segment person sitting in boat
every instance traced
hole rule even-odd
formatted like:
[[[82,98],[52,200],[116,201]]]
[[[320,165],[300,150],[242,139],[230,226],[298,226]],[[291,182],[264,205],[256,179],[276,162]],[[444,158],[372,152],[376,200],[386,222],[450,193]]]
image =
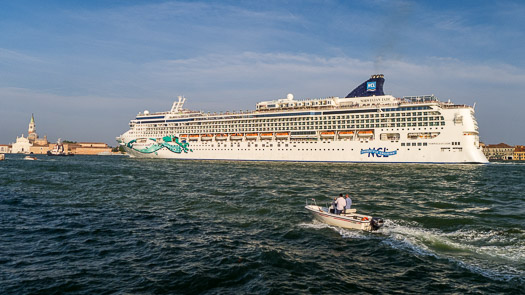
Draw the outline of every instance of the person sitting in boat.
[[[336,208],[336,203],[337,197],[335,197],[329,209],[329,212],[333,214],[337,212],[335,212]]]
[[[344,199],[343,194],[339,194],[339,196],[336,200],[336,207],[335,214],[339,215],[344,212],[346,204],[346,200]]]
[[[349,213],[349,212],[351,208],[352,202],[351,197],[350,199],[348,192],[345,199],[346,201],[345,213]]]

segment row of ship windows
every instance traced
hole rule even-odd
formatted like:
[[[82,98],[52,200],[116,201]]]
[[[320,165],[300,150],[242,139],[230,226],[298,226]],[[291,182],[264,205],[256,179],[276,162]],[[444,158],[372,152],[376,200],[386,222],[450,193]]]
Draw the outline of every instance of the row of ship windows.
[[[426,111],[424,112],[407,112],[387,113],[383,112],[379,113],[357,114],[353,115],[336,115],[314,116],[302,116],[283,118],[275,118],[261,119],[257,119],[257,121],[262,122],[285,121],[312,121],[340,119],[348,119],[371,118],[380,118],[399,117],[422,116],[441,116],[440,112],[436,111]],[[253,122],[253,119],[251,120],[244,119],[242,120],[234,119],[229,122]]]
[[[216,122],[194,123],[196,122],[184,123],[143,124],[131,125],[139,129],[164,127],[197,129],[238,128],[255,128],[264,126],[265,127],[280,127],[307,126],[317,128],[325,126],[346,125],[354,125],[376,123],[391,124],[405,122],[426,122],[444,125],[444,118],[439,116],[433,117],[423,117],[401,118],[377,119],[344,120],[332,121],[327,120],[311,121],[297,120],[289,121],[271,120],[268,122],[264,122],[264,120],[255,122],[253,121],[243,122],[239,121],[235,122]]]
[[[270,151],[274,150],[272,148],[266,149],[258,148],[260,149],[245,149],[219,148],[198,148],[194,150],[215,150],[222,151],[226,150],[231,151],[254,151],[252,150],[259,151]],[[345,149],[309,149],[299,148],[297,149],[277,149],[277,151],[294,151],[292,150],[301,151],[344,151]],[[463,148],[459,147],[455,147],[451,149],[450,147],[442,147],[441,150],[442,152],[451,151],[457,151],[461,152]],[[423,144],[423,146],[428,146],[425,144]],[[408,143],[407,146],[411,146]],[[420,144],[417,146],[421,146]],[[411,145],[414,146],[414,144]],[[409,147],[408,150],[410,150]],[[421,150],[421,148],[418,149]],[[352,151],[354,150],[353,148]],[[395,149],[398,150],[400,149]]]
[[[420,142],[416,143],[401,143],[401,146],[426,146],[429,145],[425,142],[422,143]]]
[[[154,131],[152,130],[148,130],[145,132],[134,131],[130,131],[131,136],[132,135],[141,136],[163,136],[176,133],[176,130],[175,130],[171,128],[169,130],[163,129],[159,129]],[[386,131],[392,130],[393,131],[400,131],[399,127],[398,129],[386,129]],[[307,140],[316,141],[319,139],[315,138],[312,138]],[[181,133],[188,133],[188,131],[182,129]],[[392,140],[389,138],[383,139],[382,137],[382,140]],[[437,131],[440,127],[434,127]],[[430,127],[429,129],[430,131],[434,128]],[[401,130],[402,132],[406,129],[402,128]],[[416,128],[412,128],[412,130],[416,130],[417,129]],[[407,127],[407,131],[411,130]],[[381,131],[385,131],[385,129],[381,129]],[[427,127],[422,129],[427,130]],[[308,134],[310,134],[310,131],[307,131]],[[297,133],[301,133],[300,130],[299,132],[295,132]],[[421,130],[421,128],[417,128],[419,130]],[[459,145],[459,141],[457,144]],[[440,128],[443,129],[443,127]]]
[[[420,117],[398,118],[382,118],[384,119],[377,118],[353,120],[341,120],[333,121],[329,120],[309,121],[303,121],[305,120],[297,121],[294,120],[288,121],[273,120],[268,122],[222,122],[218,123],[214,122],[204,123],[193,123],[195,122],[180,124],[183,126],[187,125],[188,126],[200,127],[201,126],[220,126],[253,127],[258,126],[262,124],[266,126],[278,126],[315,125],[323,125],[329,124],[333,125],[340,124],[352,124],[375,123],[409,122],[424,121],[444,121],[443,117],[436,116],[434,117]],[[156,126],[166,126],[166,124],[156,124]]]
[[[200,121],[196,121],[173,123],[169,123],[175,125],[186,125],[190,124],[197,125],[210,125],[214,126],[218,125],[259,124],[264,123],[287,122],[301,122],[303,123],[308,122],[312,123],[323,122],[331,122],[335,125],[335,122],[330,120],[345,120],[352,123],[360,123],[360,121],[364,122],[364,119],[372,119],[371,122],[380,120],[388,122],[393,119],[396,121],[415,121],[417,116],[418,121],[439,120],[444,120],[444,118],[438,111],[428,111],[430,112],[396,113],[382,113],[347,115],[315,116],[304,116],[280,118],[258,119],[230,119],[207,121],[202,122]],[[137,124],[138,125],[148,125],[147,123]]]
[[[444,121],[444,116],[423,116],[405,117],[393,116],[384,118],[371,115],[362,115],[360,119],[356,114],[356,118],[339,118],[319,117],[300,117],[292,118],[270,119],[246,120],[227,120],[203,122],[170,123],[170,125],[180,126],[189,125],[199,126],[197,125],[212,126],[225,125],[229,126],[233,125],[238,126],[254,126],[262,124],[273,126],[281,126],[279,124],[285,124],[292,123],[301,125],[328,124],[370,123],[375,122],[394,122],[417,121]],[[166,124],[152,124],[144,123],[139,125],[151,125],[155,126],[160,125],[168,125]]]
[[[260,149],[254,148],[256,149],[240,149],[222,148],[224,149],[216,148],[210,148],[198,149],[198,148],[194,150],[219,150],[223,151],[225,150],[234,151],[232,150],[239,151],[270,151],[274,150],[272,148],[266,149],[258,148]],[[275,149],[278,151],[290,151],[294,150],[299,151],[343,151],[346,149],[320,149],[322,148],[316,149],[293,149],[289,148],[291,149]]]
[[[236,132],[253,132],[276,131],[303,130],[316,130],[320,129],[325,130],[340,130],[360,128],[360,129],[369,128],[388,128],[397,127],[401,128],[406,127],[417,127],[440,126],[444,126],[445,122],[417,122],[412,123],[397,123],[381,124],[335,125],[311,126],[291,126],[263,127],[250,128],[246,127],[228,128],[224,127],[206,128],[184,128],[168,127],[146,128],[137,128],[136,131],[143,132],[146,134],[163,134],[167,132],[177,133],[175,132],[184,133],[210,133],[223,132],[227,133]]]
[[[404,142],[400,144],[402,147],[407,146],[405,147],[414,146],[428,146],[427,142],[420,143],[422,142],[416,143],[404,143]],[[194,149],[196,147],[205,147],[205,150],[214,150],[207,147],[215,147],[215,144],[208,144],[205,142],[202,144],[197,144],[193,145]],[[259,147],[274,147],[274,144],[256,144],[258,143],[252,144],[248,143],[247,146],[248,148],[252,147],[252,146],[256,148]],[[234,144],[234,143],[229,144],[222,143],[224,144],[217,144],[218,149],[219,148],[224,147],[222,148],[231,147],[240,147],[242,146],[238,143]],[[281,147],[288,148],[290,144],[281,144],[279,143],[275,146],[279,148]],[[296,142],[299,144],[303,144],[314,143],[316,142]],[[294,143],[293,148],[298,147]],[[322,143],[331,143],[328,141],[326,141]],[[308,150],[318,150],[316,149],[305,149]],[[340,150],[338,149],[327,149],[330,150]]]

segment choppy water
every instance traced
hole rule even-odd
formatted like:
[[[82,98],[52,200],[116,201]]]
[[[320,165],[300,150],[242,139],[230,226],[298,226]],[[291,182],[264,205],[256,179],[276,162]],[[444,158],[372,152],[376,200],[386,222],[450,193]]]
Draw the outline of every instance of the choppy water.
[[[38,161],[24,161],[21,156],[9,155],[0,165],[0,294],[53,293],[94,294],[129,293],[233,294],[364,293],[521,293],[525,287],[525,164],[457,165],[398,165],[142,160],[115,156],[78,156],[67,158],[40,156]],[[351,192],[353,205],[362,212],[386,219],[386,226],[376,234],[340,229],[315,222],[304,209],[305,199],[315,198],[323,204],[340,192]]]

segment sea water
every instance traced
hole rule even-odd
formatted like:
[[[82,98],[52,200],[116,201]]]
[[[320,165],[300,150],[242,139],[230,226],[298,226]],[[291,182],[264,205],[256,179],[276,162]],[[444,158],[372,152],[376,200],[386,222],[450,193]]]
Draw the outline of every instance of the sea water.
[[[112,156],[38,157],[38,161],[25,161],[20,155],[7,155],[7,160],[0,163],[0,294],[54,293],[95,294],[127,293],[172,294],[426,293],[521,293],[525,288],[525,163],[495,163],[488,165],[357,164],[155,160]],[[349,193],[358,212],[384,218],[386,226],[374,233],[342,229],[314,221],[304,207],[306,200],[315,199],[319,205],[329,203],[338,193]]]

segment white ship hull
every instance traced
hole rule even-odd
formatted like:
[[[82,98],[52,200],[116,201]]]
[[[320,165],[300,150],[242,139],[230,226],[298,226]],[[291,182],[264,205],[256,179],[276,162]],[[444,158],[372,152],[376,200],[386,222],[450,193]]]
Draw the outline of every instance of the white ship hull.
[[[276,161],[321,162],[363,162],[386,163],[487,163],[486,159],[481,150],[473,145],[460,150],[450,147],[442,149],[447,144],[441,144],[422,146],[401,147],[399,143],[387,143],[375,140],[366,142],[345,140],[337,141],[324,141],[308,142],[304,141],[283,143],[282,141],[270,140],[252,142],[235,142],[232,147],[230,140],[219,145],[215,142],[206,143],[201,141],[188,143],[191,151],[178,153],[173,152],[167,148],[162,148],[152,153],[143,153],[132,148],[126,147],[126,151],[133,157],[153,158],[184,159],[209,160]],[[391,155],[384,155],[385,151]]]

